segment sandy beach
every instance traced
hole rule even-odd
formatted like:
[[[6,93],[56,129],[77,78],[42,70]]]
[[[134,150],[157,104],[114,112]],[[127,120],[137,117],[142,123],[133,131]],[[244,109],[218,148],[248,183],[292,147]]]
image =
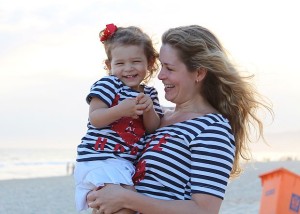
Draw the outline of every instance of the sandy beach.
[[[0,214],[15,214],[19,213],[26,214],[76,214],[74,203],[74,182],[72,176],[63,176],[61,177],[55,177],[31,179],[26,179],[4,180],[0,181]],[[253,214],[258,213],[259,209],[262,189],[261,182],[259,175],[276,169],[282,167],[300,175],[300,161],[278,161],[276,162],[256,162],[246,164],[244,173],[239,177],[231,181],[229,184],[224,201],[221,208],[220,214],[227,214],[231,213],[238,214]],[[91,212],[87,211],[81,213],[85,214]]]

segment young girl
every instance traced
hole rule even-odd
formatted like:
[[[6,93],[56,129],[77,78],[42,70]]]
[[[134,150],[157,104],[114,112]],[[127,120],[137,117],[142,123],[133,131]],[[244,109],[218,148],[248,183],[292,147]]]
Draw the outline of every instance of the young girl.
[[[78,154],[75,170],[76,192],[75,197],[77,210],[80,211],[88,208],[86,201],[86,194],[93,189],[102,187],[106,184],[118,184],[134,191],[132,179],[135,170],[132,164],[143,148],[143,138],[145,133],[151,133],[157,129],[160,124],[160,118],[163,114],[158,100],[157,91],[152,87],[147,86],[142,82],[147,82],[154,74],[157,69],[157,62],[158,54],[154,48],[151,39],[140,29],[136,27],[117,28],[114,24],[108,24],[106,28],[99,33],[100,40],[104,45],[107,56],[105,63],[109,71],[109,76],[104,77],[93,84],[86,100],[90,104],[89,115],[88,130],[77,149]],[[123,209],[120,213],[127,213],[128,210]]]

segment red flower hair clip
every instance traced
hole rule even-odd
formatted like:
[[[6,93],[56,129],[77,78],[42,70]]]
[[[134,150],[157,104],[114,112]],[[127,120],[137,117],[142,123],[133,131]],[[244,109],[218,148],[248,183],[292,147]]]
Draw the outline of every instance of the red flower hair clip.
[[[108,24],[105,29],[104,32],[101,33],[100,41],[102,42],[102,43],[108,39],[116,32],[117,28],[117,26],[113,24]]]

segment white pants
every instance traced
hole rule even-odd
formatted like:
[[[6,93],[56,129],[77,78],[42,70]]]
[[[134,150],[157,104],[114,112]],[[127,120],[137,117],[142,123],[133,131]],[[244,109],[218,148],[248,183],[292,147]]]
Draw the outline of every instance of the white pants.
[[[124,159],[109,159],[105,160],[98,161],[80,162],[76,162],[74,174],[76,188],[75,191],[75,198],[76,208],[78,212],[89,208],[87,204],[86,199],[88,192],[99,186],[104,186],[104,184],[121,184],[133,186],[132,177],[135,171],[134,167],[132,163]]]

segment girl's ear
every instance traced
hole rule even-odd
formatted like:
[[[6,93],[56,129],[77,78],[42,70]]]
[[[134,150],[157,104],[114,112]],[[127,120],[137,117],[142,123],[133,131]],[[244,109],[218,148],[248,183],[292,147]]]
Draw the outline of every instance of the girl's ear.
[[[109,60],[107,58],[105,61],[106,68],[109,70],[111,70],[111,64]]]
[[[201,82],[205,77],[207,73],[207,69],[202,67],[198,69],[197,68],[196,77],[196,82]]]

